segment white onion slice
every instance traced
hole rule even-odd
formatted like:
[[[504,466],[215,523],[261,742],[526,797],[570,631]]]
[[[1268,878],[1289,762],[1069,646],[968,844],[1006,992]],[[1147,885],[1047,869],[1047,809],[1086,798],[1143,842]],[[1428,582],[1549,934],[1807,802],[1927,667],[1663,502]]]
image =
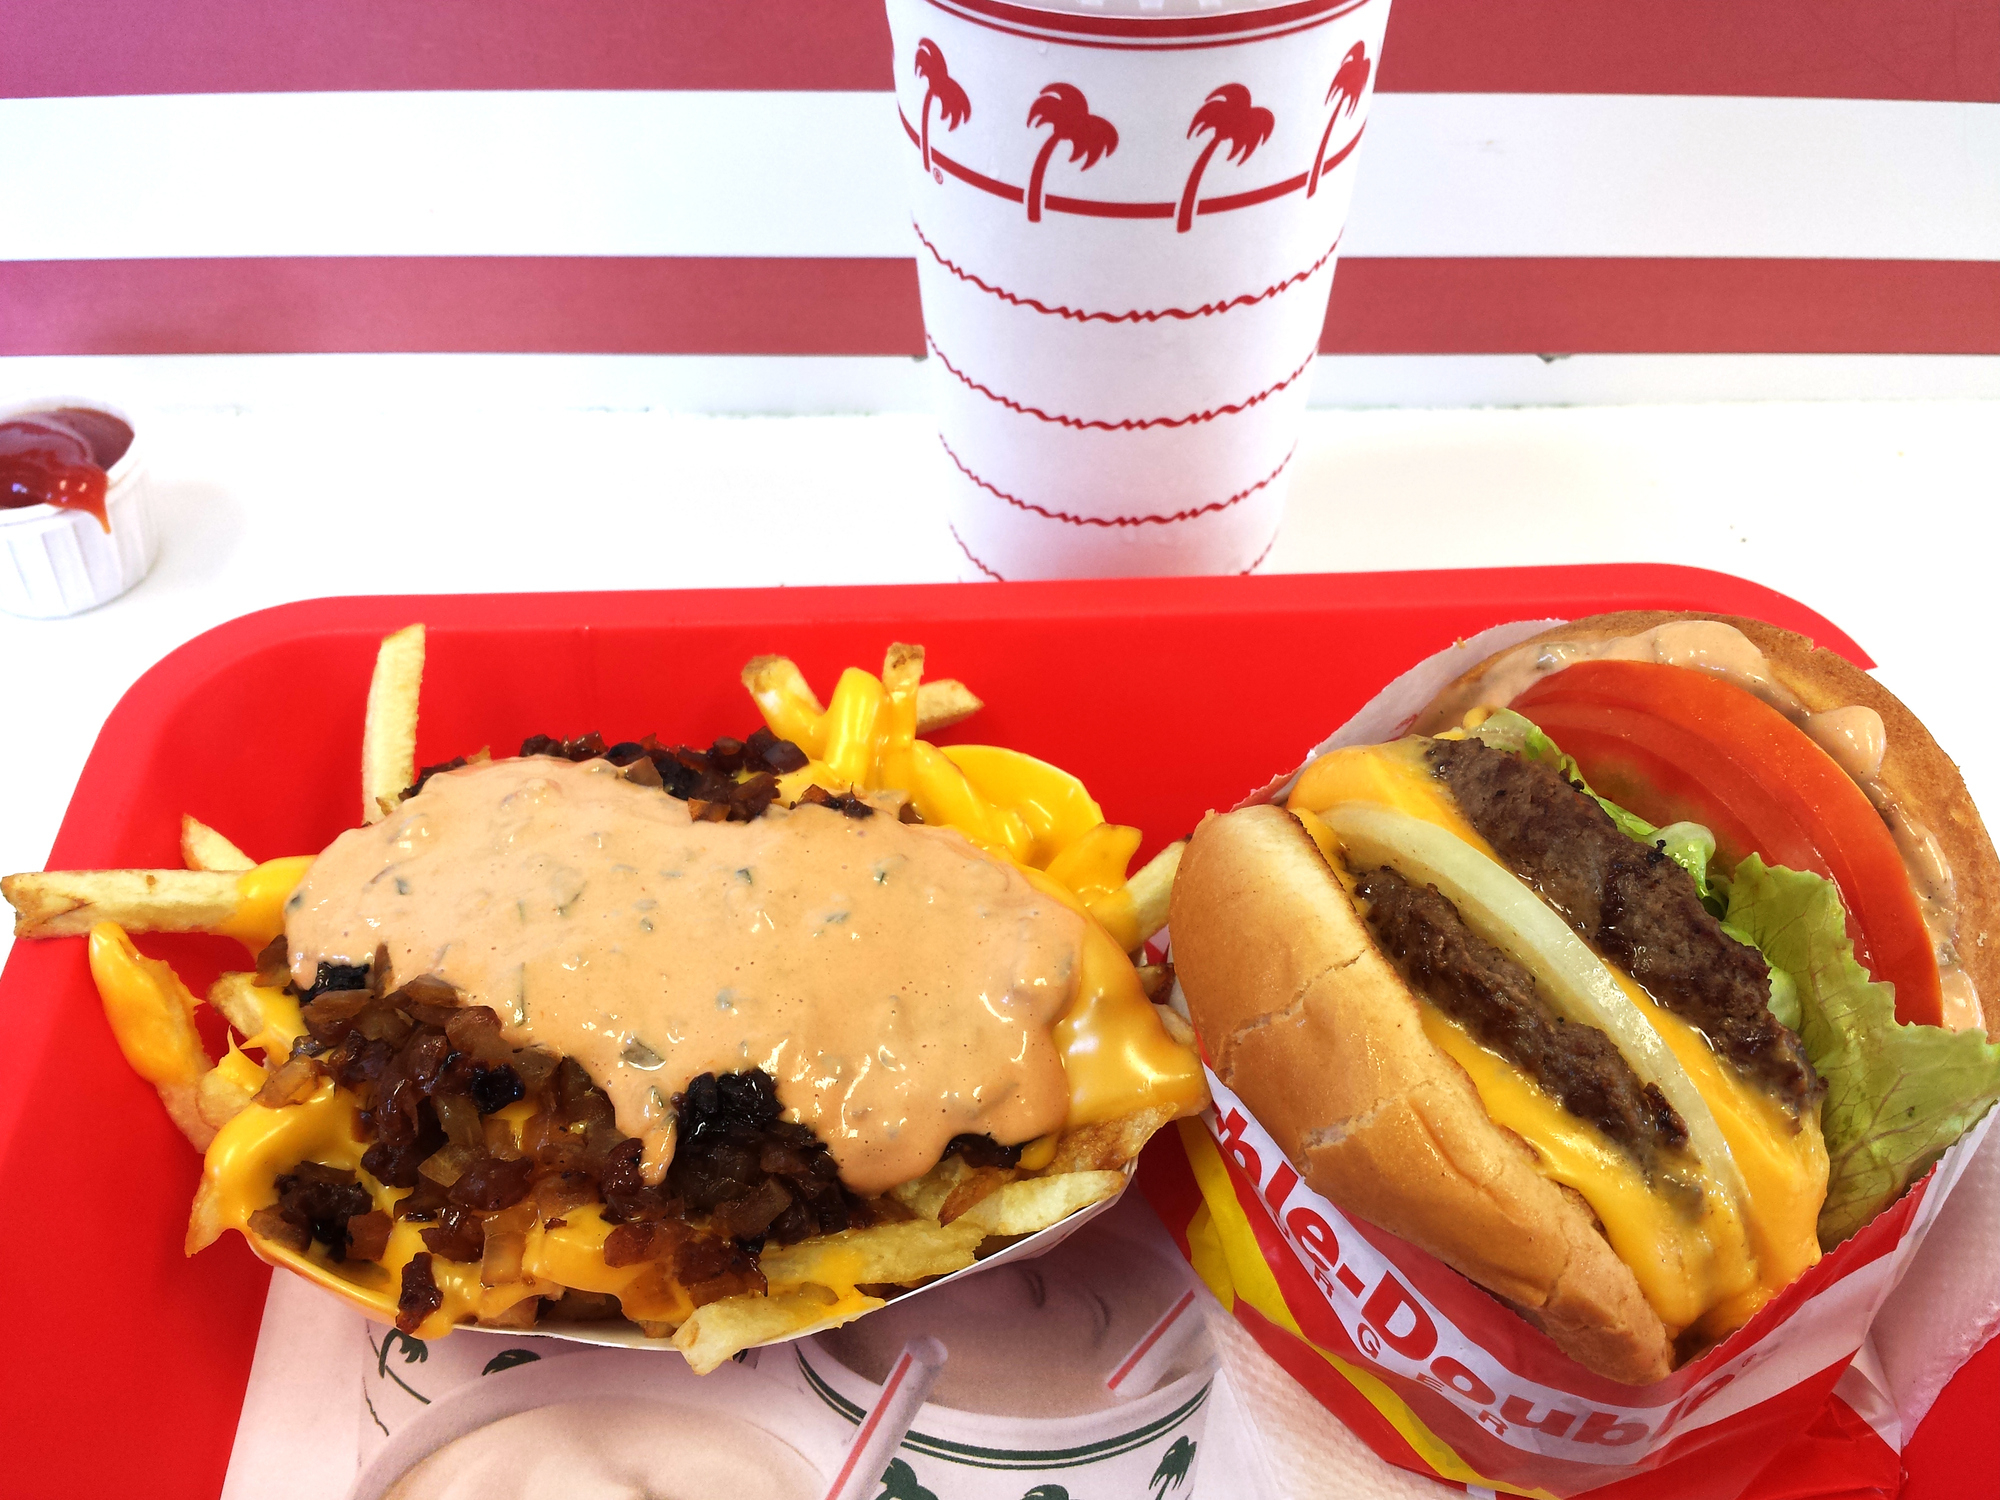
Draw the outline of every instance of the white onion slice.
[[[1602,961],[1553,910],[1507,869],[1438,825],[1377,803],[1347,802],[1318,813],[1362,867],[1384,864],[1416,883],[1433,885],[1456,907],[1468,926],[1530,970],[1552,1005],[1570,1019],[1596,1028],[1608,1036],[1642,1081],[1656,1085],[1687,1126],[1690,1148],[1739,1209],[1744,1201],[1743,1184],[1723,1134],[1690,1075]]]

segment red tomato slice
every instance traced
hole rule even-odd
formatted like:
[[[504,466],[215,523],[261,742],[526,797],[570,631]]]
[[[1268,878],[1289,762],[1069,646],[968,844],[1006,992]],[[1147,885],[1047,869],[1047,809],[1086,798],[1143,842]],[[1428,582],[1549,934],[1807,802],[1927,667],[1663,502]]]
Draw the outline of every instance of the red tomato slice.
[[[1510,705],[1542,727],[1580,766],[1596,791],[1657,825],[1688,819],[1706,824],[1715,834],[1725,868],[1752,850],[1771,863],[1816,873],[1835,882],[1844,901],[1857,958],[1875,978],[1895,985],[1898,1021],[1941,1025],[1942,995],[1934,951],[1906,868],[1887,826],[1861,789],[1802,729],[1748,691],[1701,671],[1649,662],[1603,661],[1574,664],[1531,686]]]

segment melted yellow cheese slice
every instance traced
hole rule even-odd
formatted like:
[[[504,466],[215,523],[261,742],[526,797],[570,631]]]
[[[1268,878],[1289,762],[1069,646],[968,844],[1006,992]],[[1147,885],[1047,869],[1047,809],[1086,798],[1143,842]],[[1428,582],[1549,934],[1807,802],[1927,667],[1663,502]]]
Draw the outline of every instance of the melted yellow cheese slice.
[[[1705,1182],[1700,1215],[1690,1216],[1646,1181],[1635,1163],[1593,1127],[1565,1111],[1515,1066],[1483,1046],[1427,1001],[1420,1005],[1427,1036],[1468,1072],[1490,1117],[1528,1142],[1545,1174],[1582,1194],[1603,1224],[1607,1238],[1634,1274],[1651,1305],[1673,1332],[1696,1325],[1704,1336],[1718,1337],[1743,1324],[1771,1295],[1820,1258],[1815,1224],[1827,1181],[1827,1162],[1816,1116],[1798,1122],[1715,1054],[1700,1030],[1657,1005],[1642,987],[1607,962],[1615,978],[1687,1070],[1717,1119],[1746,1189],[1741,1218],[1712,1181]],[[1337,856],[1340,840],[1315,813],[1347,801],[1375,802],[1439,826],[1498,862],[1492,847],[1471,826],[1423,759],[1424,740],[1411,738],[1390,745],[1342,748],[1323,757],[1302,773],[1287,802],[1351,892],[1354,878]]]
[[[1742,1226],[1722,1193],[1708,1189],[1699,1218],[1691,1218],[1650,1186],[1632,1159],[1593,1127],[1569,1113],[1512,1064],[1479,1044],[1462,1027],[1426,1001],[1420,1001],[1421,1020],[1431,1041],[1467,1071],[1491,1120],[1530,1143],[1544,1175],[1579,1192],[1600,1220],[1609,1243],[1634,1274],[1643,1295],[1674,1336],[1720,1303],[1735,1301],[1756,1288],[1759,1276]]]

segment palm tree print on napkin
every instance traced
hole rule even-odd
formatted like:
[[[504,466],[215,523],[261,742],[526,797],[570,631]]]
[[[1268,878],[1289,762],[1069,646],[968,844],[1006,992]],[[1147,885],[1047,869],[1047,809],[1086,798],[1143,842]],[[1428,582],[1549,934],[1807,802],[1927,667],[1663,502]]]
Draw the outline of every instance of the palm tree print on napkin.
[[[1118,148],[1118,133],[1109,121],[1090,113],[1085,95],[1073,85],[1058,82],[1046,85],[1029,109],[1026,124],[1031,128],[1048,125],[1051,132],[1035,158],[1026,194],[1027,219],[1037,223],[1041,219],[1045,173],[1056,147],[1065,142],[1071,146],[1070,160],[1085,171]]]
[[[1364,45],[1358,41],[1349,49],[1334,77],[1326,100],[1333,107],[1311,167],[1307,188],[1307,197],[1315,195],[1328,143],[1335,124],[1345,112],[1350,115],[1358,111],[1361,95],[1366,86],[1371,68]]]
[[[1187,133],[1189,138],[1205,130],[1211,135],[1192,167],[1179,203],[1176,227],[1178,232],[1188,232],[1195,213],[1201,179],[1218,146],[1226,139],[1229,143],[1228,159],[1232,162],[1246,162],[1254,151],[1269,138],[1276,124],[1271,110],[1253,105],[1248,88],[1232,82],[1213,91],[1196,113]]]
[[[1183,1435],[1172,1444],[1163,1456],[1148,1484],[1149,1489],[1156,1486],[1154,1500],[1162,1500],[1169,1489],[1178,1490],[1186,1478],[1193,1464],[1197,1446],[1189,1437]]]
[[[954,131],[970,117],[971,107],[968,96],[960,84],[951,77],[941,49],[929,38],[921,39],[915,53],[914,71],[926,84],[921,120],[921,154],[923,169],[928,175],[933,172],[930,138],[931,107],[934,100],[939,106],[939,119],[948,131]]]

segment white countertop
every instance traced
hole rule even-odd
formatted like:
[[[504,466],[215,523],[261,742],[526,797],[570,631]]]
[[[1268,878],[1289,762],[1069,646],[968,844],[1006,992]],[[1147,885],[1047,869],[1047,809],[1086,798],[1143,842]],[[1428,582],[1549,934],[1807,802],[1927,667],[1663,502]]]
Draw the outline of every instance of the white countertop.
[[[131,594],[90,614],[52,623],[0,618],[10,729],[0,739],[0,870],[41,866],[97,731],[120,695],[153,662],[199,632],[254,608],[330,594],[942,581],[959,577],[964,562],[929,503],[937,451],[923,416],[715,417],[649,412],[318,408],[166,411],[150,423],[150,466],[163,542],[155,572]],[[1976,800],[2000,807],[2000,702],[1986,682],[2000,502],[2000,402],[1903,402],[1309,412],[1286,526],[1265,571],[1328,571],[1607,561],[1671,561],[1734,572],[1795,596],[1845,627],[1963,765]]]

